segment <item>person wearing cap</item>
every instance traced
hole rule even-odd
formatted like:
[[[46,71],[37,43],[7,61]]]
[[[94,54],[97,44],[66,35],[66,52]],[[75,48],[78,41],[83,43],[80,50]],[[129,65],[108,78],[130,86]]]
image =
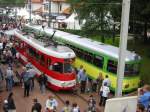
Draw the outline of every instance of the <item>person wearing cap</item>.
[[[53,95],[50,95],[46,101],[46,110],[51,111],[49,112],[53,111],[51,112],[56,112],[56,107],[57,109],[58,103],[56,99],[55,99]]]
[[[31,112],[41,112],[42,106],[41,105],[36,98],[34,100],[33,98],[33,103],[35,104],[33,104]]]

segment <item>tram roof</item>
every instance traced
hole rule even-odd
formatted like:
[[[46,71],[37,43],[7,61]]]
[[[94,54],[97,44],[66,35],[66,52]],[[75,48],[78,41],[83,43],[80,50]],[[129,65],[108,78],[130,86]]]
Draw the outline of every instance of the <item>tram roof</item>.
[[[74,58],[75,56],[75,52],[74,54],[73,50],[68,47],[60,45],[57,45],[57,47],[55,47],[52,45],[44,46],[47,44],[45,43],[40,41],[28,35],[22,35],[21,32],[17,31],[15,33],[16,37],[17,36],[22,40],[24,41],[33,47],[46,54],[54,57],[67,59],[70,58]]]
[[[98,52],[98,53],[113,57],[113,58],[118,59],[119,55],[119,48],[117,47],[106,44],[99,42],[86,38],[76,35],[61,31],[57,30],[56,29],[55,37],[53,38],[58,38],[58,39],[60,38],[72,43],[77,44],[75,45],[79,45],[94,51],[94,52]],[[139,57],[136,53],[126,50],[126,54],[125,52],[126,56],[125,61],[133,61],[137,59],[137,55],[139,60],[140,59],[140,55]],[[39,25],[32,25],[34,26],[27,25],[27,27],[33,28],[37,30],[41,30],[42,32],[42,27]],[[44,30],[47,34],[52,35],[54,30],[50,28],[44,28]]]

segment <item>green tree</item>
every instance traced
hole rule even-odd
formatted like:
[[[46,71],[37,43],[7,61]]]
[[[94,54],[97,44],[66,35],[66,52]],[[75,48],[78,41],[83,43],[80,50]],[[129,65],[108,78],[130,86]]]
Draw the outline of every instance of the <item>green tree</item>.
[[[114,38],[113,39],[115,42],[116,28],[116,24],[113,23],[120,22],[121,22],[121,18],[122,0],[83,0],[68,0],[68,2],[70,2],[72,6],[72,9],[76,11],[78,15],[78,19],[81,20],[86,20],[86,22],[82,29],[87,33],[85,34],[92,34],[96,33],[97,30],[101,30],[101,36],[104,37],[104,30],[111,30]],[[144,38],[144,42],[147,42],[148,38],[147,36],[147,32],[150,22],[150,18],[149,20],[150,14],[150,0],[131,0],[130,19],[130,27],[136,29],[143,29],[141,30],[136,30],[132,33],[138,34],[137,33],[143,34]],[[110,19],[114,20],[110,26],[108,14],[109,12],[111,16]],[[143,27],[141,27],[137,26],[137,24],[141,26]],[[121,4],[116,4],[116,3],[120,3]],[[113,28],[112,26],[113,24]]]
[[[135,24],[139,24],[141,25],[143,30],[141,31],[140,29],[140,32],[144,37],[144,42],[147,42],[148,38],[147,34],[148,28],[149,23],[150,25],[150,1],[148,0],[132,0],[131,3],[131,10],[130,14],[131,12],[130,16],[131,14],[130,21],[133,22],[133,20]],[[138,32],[136,31],[135,33],[140,33]]]
[[[16,6],[23,6],[25,4],[26,0],[0,0],[0,6],[6,7],[9,6],[13,7]]]
[[[102,38],[103,43],[104,41],[104,35],[105,37],[104,31],[109,29],[109,24],[108,20],[109,21],[107,17],[108,15],[109,9],[108,11],[109,7],[108,3],[112,2],[111,1],[111,0],[83,0],[85,1],[79,0],[68,0],[68,2],[70,2],[72,6],[72,8],[78,15],[77,19],[78,18],[81,21],[86,20],[85,24],[84,25],[82,28],[83,31],[85,31],[85,33],[89,35],[90,34],[94,34],[98,31],[101,30],[101,32],[99,32]]]

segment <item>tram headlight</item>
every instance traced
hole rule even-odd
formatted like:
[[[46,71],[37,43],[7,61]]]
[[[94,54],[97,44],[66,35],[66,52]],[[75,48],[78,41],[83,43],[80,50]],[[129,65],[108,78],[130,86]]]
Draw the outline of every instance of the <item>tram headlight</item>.
[[[61,86],[66,86],[66,84],[67,83],[63,82],[62,81]]]
[[[125,84],[124,88],[127,88],[125,89],[129,88],[129,84]]]

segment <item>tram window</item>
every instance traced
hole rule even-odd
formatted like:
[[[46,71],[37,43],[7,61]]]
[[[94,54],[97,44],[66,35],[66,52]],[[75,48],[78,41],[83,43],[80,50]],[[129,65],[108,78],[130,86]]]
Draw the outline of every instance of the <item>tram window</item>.
[[[78,49],[74,49],[75,52],[78,57],[80,57],[80,53]]]
[[[115,74],[117,73],[117,65],[118,63],[117,62],[112,60],[108,60],[107,69],[107,71]]]
[[[72,68],[71,64],[69,63],[64,63],[64,73],[71,73],[73,69]]]
[[[52,66],[52,70],[55,71],[62,73],[63,73],[63,64],[58,62],[56,64],[55,62]]]
[[[81,59],[85,59],[84,56],[85,58],[84,51],[78,49],[78,55]]]
[[[125,76],[134,76],[139,74],[139,70],[140,68],[139,64],[126,64],[125,67]]]
[[[35,54],[34,50],[31,48],[29,48],[29,54],[32,56],[36,55]]]
[[[47,61],[47,65],[51,71],[52,68],[51,65],[51,59],[48,58]]]
[[[45,60],[44,55],[40,55],[40,61],[43,66],[45,64]]]
[[[86,53],[85,56],[85,60],[91,63],[93,63],[93,55],[91,53],[85,52]]]
[[[35,54],[37,62],[38,60],[39,62],[40,56],[38,52],[34,52],[37,54]]]
[[[100,56],[95,56],[93,60],[93,64],[98,67],[103,68],[104,58]]]

